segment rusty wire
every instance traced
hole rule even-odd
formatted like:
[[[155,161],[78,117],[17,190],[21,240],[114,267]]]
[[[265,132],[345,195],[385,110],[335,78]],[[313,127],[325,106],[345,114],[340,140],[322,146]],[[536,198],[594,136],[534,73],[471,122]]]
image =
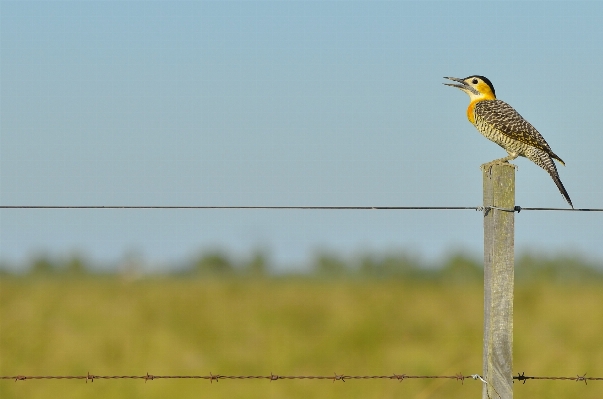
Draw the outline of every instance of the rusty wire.
[[[331,376],[319,376],[305,375],[295,376],[271,374],[269,375],[223,375],[219,374],[199,375],[154,375],[147,373],[144,375],[96,375],[88,373],[85,375],[78,375],[58,376],[54,375],[44,376],[39,375],[33,376],[20,375],[10,376],[0,376],[0,380],[12,380],[16,381],[33,380],[82,380],[94,382],[94,380],[137,379],[146,381],[160,379],[200,379],[219,382],[221,380],[260,380],[262,379],[271,381],[282,380],[329,380],[333,382],[338,381],[346,382],[346,380],[368,380],[381,379],[396,380],[400,382],[406,379],[449,379],[459,381],[463,383],[465,379],[469,379],[486,381],[477,374],[469,375],[464,375],[460,373],[455,375],[414,375],[402,374],[382,375],[348,375],[335,373]],[[586,373],[572,377],[540,376],[526,376],[525,373],[520,373],[512,379],[523,382],[524,385],[527,380],[562,380],[588,383],[586,381],[602,381],[603,377],[586,377]]]
[[[145,375],[124,375],[118,376],[100,375],[96,375],[88,373],[87,375],[73,376],[27,376],[23,375],[9,376],[0,376],[1,380],[13,380],[17,381],[39,379],[74,379],[90,381],[97,379],[140,379],[144,380],[167,379],[201,379],[210,380],[210,382],[222,380],[265,379],[271,381],[288,379],[289,380],[299,379],[318,380],[344,381],[348,380],[387,379],[401,381],[405,379],[454,379],[462,381],[468,377],[461,374],[450,376],[427,376],[400,374],[384,375],[363,375],[365,376],[339,374],[335,373],[331,376],[320,376],[304,375],[296,376],[269,374],[271,375],[223,375],[219,374],[199,375],[153,375],[148,373]]]
[[[519,374],[513,377],[514,380],[523,381],[523,384],[525,384],[526,380],[565,380],[579,382],[581,381],[587,384],[587,381],[594,381],[599,380],[599,381],[603,380],[603,377],[586,377],[587,372],[582,375],[577,375],[574,377],[561,377],[539,376],[525,376],[524,373]]]

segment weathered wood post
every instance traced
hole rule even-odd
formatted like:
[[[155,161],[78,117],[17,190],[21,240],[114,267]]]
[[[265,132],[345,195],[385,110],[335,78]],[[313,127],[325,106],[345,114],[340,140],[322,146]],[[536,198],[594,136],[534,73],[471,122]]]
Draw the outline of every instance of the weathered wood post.
[[[514,244],[514,212],[496,209],[488,207],[502,208],[512,210],[515,205],[515,166],[510,164],[483,168],[484,243],[484,310],[483,377],[488,383],[484,383],[482,399],[512,399],[513,395],[512,357],[513,335]]]

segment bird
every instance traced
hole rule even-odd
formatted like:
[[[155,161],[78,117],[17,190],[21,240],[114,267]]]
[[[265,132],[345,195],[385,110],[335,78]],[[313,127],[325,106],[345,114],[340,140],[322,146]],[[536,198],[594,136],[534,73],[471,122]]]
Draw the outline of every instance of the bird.
[[[520,156],[526,157],[549,173],[563,197],[573,209],[572,201],[559,176],[554,160],[565,166],[564,161],[554,153],[549,145],[540,133],[512,107],[505,102],[496,98],[495,90],[491,81],[483,75],[473,75],[463,79],[451,77],[443,77],[458,83],[444,83],[445,85],[457,88],[469,95],[470,103],[467,112],[468,119],[483,136],[497,144],[507,151],[508,156],[482,165],[483,169],[499,164],[506,164]]]

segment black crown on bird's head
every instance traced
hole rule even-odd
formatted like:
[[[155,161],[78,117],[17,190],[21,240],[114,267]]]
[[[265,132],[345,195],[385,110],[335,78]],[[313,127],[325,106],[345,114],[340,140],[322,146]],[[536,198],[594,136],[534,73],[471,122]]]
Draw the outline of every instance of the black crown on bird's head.
[[[495,90],[492,83],[487,77],[480,75],[472,75],[468,77],[463,79],[463,80],[467,80],[471,78],[478,78],[484,81],[490,88],[492,92],[492,94],[496,95],[495,92]]]

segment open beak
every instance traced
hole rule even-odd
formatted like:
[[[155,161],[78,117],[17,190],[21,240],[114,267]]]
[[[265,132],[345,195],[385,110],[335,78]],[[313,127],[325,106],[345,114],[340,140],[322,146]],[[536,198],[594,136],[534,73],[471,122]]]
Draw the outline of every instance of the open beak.
[[[445,77],[443,78],[451,80],[453,81],[461,83],[459,84],[444,83],[444,85],[455,87],[464,91],[466,91],[471,87],[461,79],[452,77]]]

